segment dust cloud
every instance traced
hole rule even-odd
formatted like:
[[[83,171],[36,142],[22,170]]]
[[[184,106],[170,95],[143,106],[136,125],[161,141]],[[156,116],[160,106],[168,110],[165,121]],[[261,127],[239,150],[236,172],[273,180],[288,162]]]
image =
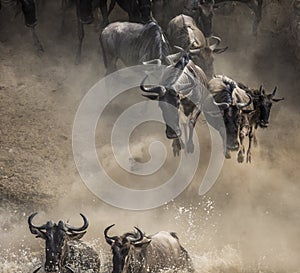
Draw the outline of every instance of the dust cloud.
[[[81,65],[74,65],[76,47],[76,22],[74,10],[68,12],[63,31],[60,25],[61,15],[58,1],[49,2],[40,16],[39,32],[46,51],[41,57],[34,54],[31,42],[31,38],[20,17],[14,19],[0,11],[0,133],[0,187],[1,191],[0,212],[0,244],[1,248],[0,272],[30,272],[40,265],[44,254],[44,242],[30,234],[27,225],[27,217],[31,212],[39,211],[34,220],[36,224],[43,224],[50,219],[57,221],[61,219],[76,225],[81,225],[80,211],[90,219],[90,226],[84,239],[96,248],[100,254],[103,272],[110,272],[110,249],[103,239],[103,231],[106,226],[115,223],[112,233],[121,234],[138,226],[148,234],[163,230],[176,231],[182,244],[191,254],[197,272],[299,272],[300,232],[299,142],[299,64],[293,53],[293,45],[288,29],[291,1],[275,1],[267,0],[264,5],[263,17],[257,37],[252,35],[253,17],[246,5],[238,4],[230,15],[216,14],[214,21],[215,34],[222,38],[222,43],[229,46],[228,52],[215,56],[215,74],[225,74],[252,87],[259,87],[260,83],[270,92],[278,85],[277,97],[285,97],[284,101],[273,104],[269,128],[257,132],[258,146],[253,149],[253,164],[238,164],[234,152],[231,160],[226,160],[217,182],[205,196],[198,196],[197,191],[204,174],[210,154],[210,142],[207,128],[200,117],[196,130],[200,136],[201,157],[198,171],[192,183],[179,197],[162,207],[142,212],[127,211],[109,206],[93,195],[83,183],[76,169],[72,154],[72,127],[77,107],[85,94],[105,73],[98,41],[99,27],[92,25],[85,27],[86,32]],[[166,145],[168,152],[168,162],[163,170],[151,179],[143,181],[148,186],[157,185],[172,174],[179,160],[172,161],[171,142],[164,138],[164,126],[150,123],[141,125],[133,134],[131,148],[135,157],[144,162],[149,159],[148,144],[157,137]],[[110,173],[127,185],[133,177],[125,175],[114,161],[108,141],[112,125],[126,104],[130,104],[134,96],[132,92],[126,102],[116,101],[113,109],[108,109],[98,125],[96,139],[97,151]],[[120,10],[115,10],[112,19],[127,18]]]

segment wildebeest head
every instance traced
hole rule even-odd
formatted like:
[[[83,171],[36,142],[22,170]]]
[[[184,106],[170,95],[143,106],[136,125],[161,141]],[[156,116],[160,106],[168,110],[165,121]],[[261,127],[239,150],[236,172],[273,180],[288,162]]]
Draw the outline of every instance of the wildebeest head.
[[[277,99],[273,97],[276,95],[277,87],[275,87],[272,93],[268,94],[265,93],[265,91],[261,85],[259,89],[259,90],[254,93],[259,94],[257,95],[256,95],[253,104],[254,102],[254,108],[259,110],[260,115],[259,120],[259,126],[263,128],[264,128],[268,127],[271,108],[272,106],[272,102],[277,102],[285,99],[283,98]]]
[[[212,24],[213,14],[214,0],[199,0],[199,12],[198,23],[200,30],[204,33],[205,37],[210,37],[212,34]]]
[[[40,226],[36,226],[32,224],[32,220],[37,213],[33,213],[28,219],[29,228],[32,234],[36,235],[37,238],[41,238],[45,240],[46,257],[46,261],[44,266],[45,272],[60,272],[64,266],[70,273],[74,272],[74,270],[65,265],[63,261],[67,250],[67,240],[76,240],[82,238],[86,232],[89,224],[87,218],[83,214],[79,214],[83,217],[84,222],[83,226],[78,228],[72,226],[59,220],[58,224],[49,221],[44,225]],[[40,267],[33,272],[35,273],[42,267]]]
[[[111,247],[113,255],[113,269],[112,273],[121,273],[126,265],[126,261],[130,252],[130,250],[134,248],[134,249],[139,248],[150,243],[151,239],[144,240],[144,234],[139,228],[135,227],[136,232],[128,232],[120,236],[112,236],[112,237],[108,235],[108,231],[115,225],[108,226],[104,231],[104,234],[106,241]]]
[[[215,103],[219,108],[223,116],[224,122],[226,129],[226,139],[227,141],[226,146],[228,150],[235,151],[239,149],[239,130],[240,122],[242,111],[242,109],[248,106],[252,103],[252,97],[247,94],[249,100],[245,102],[237,102],[233,97],[232,87],[228,87],[228,89],[225,89],[220,93],[214,96]]]
[[[197,44],[196,47],[189,50],[189,51],[194,62],[202,68],[209,80],[213,77],[214,73],[214,54],[219,54],[223,52],[228,49],[228,47],[222,48],[218,48],[219,44],[221,43],[221,39],[219,37],[213,36],[207,41],[214,40],[216,41],[210,45],[201,46],[200,48],[197,48]]]
[[[173,66],[169,66],[165,71],[162,79],[163,84],[149,88],[145,87],[145,82],[148,76],[144,78],[140,85],[141,90],[145,92],[144,96],[152,100],[158,100],[159,104],[166,126],[166,134],[167,138],[172,139],[177,138],[181,136],[181,130],[179,126],[179,116],[180,96],[190,92],[195,86],[195,82],[193,78],[187,73],[183,72],[184,68],[189,61],[185,55]],[[187,80],[184,84],[179,83],[181,77],[183,77]]]

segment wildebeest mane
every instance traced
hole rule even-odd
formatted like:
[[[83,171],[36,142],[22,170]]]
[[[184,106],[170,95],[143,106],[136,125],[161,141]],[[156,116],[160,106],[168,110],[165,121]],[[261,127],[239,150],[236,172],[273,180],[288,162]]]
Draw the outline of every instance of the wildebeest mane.
[[[140,62],[146,61],[159,58],[164,62],[169,54],[169,44],[167,39],[161,28],[158,24],[154,22],[150,22],[145,25],[141,33],[139,38],[134,46],[134,50],[138,53]]]

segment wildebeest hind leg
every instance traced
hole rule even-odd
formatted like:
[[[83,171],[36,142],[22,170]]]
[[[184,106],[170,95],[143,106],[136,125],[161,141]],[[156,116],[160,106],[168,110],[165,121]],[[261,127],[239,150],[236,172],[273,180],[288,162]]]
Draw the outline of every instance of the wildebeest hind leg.
[[[194,114],[193,116],[189,118],[188,124],[189,128],[189,138],[187,144],[187,152],[189,153],[193,153],[194,151],[193,134],[195,125],[198,118],[201,113],[201,111],[202,110],[198,109],[194,112]]]
[[[37,34],[34,26],[32,27],[30,27],[32,35],[34,45],[39,56],[40,55],[44,52],[44,49],[41,43]]]
[[[251,163],[252,156],[251,152],[252,146],[253,135],[254,136],[252,129],[249,134],[249,144],[247,152],[247,163]]]
[[[109,24],[108,15],[107,4],[107,0],[99,0],[99,4],[103,20],[103,27],[105,27]]]
[[[78,46],[76,56],[75,63],[78,64],[81,62],[82,42],[83,44],[84,34],[84,26],[80,21],[79,15],[77,19],[78,21]]]

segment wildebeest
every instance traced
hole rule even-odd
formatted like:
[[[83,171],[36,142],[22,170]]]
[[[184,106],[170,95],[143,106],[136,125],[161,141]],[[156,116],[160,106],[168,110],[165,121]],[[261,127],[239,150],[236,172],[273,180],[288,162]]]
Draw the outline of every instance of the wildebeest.
[[[154,59],[161,59],[165,64],[166,58],[169,54],[169,44],[162,30],[158,24],[154,22],[150,22],[144,25],[142,24],[126,22],[116,22],[107,26],[103,31],[100,37],[100,41],[103,52],[103,56],[106,69],[106,74],[113,72],[117,69],[116,64],[119,58],[125,66],[130,66],[140,64],[145,61],[148,61]]]
[[[240,138],[241,148],[238,154],[238,162],[242,163],[244,161],[245,149],[243,143],[245,137],[248,136],[249,142],[247,151],[246,162],[251,163],[252,156],[251,152],[252,144],[252,140],[256,146],[257,142],[255,132],[258,127],[263,128],[267,128],[269,124],[270,110],[271,112],[272,102],[279,102],[285,98],[274,98],[277,90],[276,86],[271,94],[267,94],[261,85],[258,90],[254,89],[250,89],[246,86],[240,83],[238,85],[249,93],[253,99],[254,110],[250,112],[246,111],[243,111],[242,116],[240,127]]]
[[[109,236],[108,231],[115,225],[111,225],[105,229],[104,233],[106,241],[111,247],[113,255],[113,269],[112,273],[155,273],[165,269],[170,270],[173,272],[178,272],[178,270],[186,270],[189,272],[194,272],[192,263],[187,251],[182,247],[176,234],[172,232],[161,231],[151,236],[145,236],[139,228],[135,227],[136,232],[130,232],[126,233],[121,236]]]
[[[177,16],[170,21],[168,25],[167,33],[169,41],[171,46],[179,46],[182,48],[186,48],[192,44],[193,46],[189,51],[192,59],[195,64],[202,68],[206,75],[209,80],[213,77],[214,73],[214,64],[213,66],[214,58],[213,53],[220,53],[224,52],[228,48],[217,48],[221,41],[221,39],[217,37],[211,37],[211,39],[206,39],[201,30],[197,27],[196,23],[192,17],[182,14]],[[212,39],[216,41],[214,44],[210,45],[207,42]]]
[[[152,20],[153,20],[151,6],[153,1],[149,0],[112,0],[109,7],[108,14],[109,15],[115,6],[116,3],[125,11],[128,13],[129,20],[130,22],[141,23],[146,23]]]
[[[74,227],[60,220],[58,224],[48,221],[45,225],[39,226],[35,226],[32,222],[33,218],[38,213],[34,213],[29,216],[28,221],[29,228],[32,234],[36,235],[37,238],[41,238],[45,240],[46,259],[44,267],[46,272],[72,273],[79,272],[89,272],[98,273],[100,269],[100,260],[96,251],[79,240],[83,237],[89,224],[87,219],[82,213],[81,215],[84,221],[83,227]],[[34,271],[34,273],[39,272],[41,266]]]
[[[230,151],[238,151],[240,148],[240,141],[239,137],[240,127],[240,122],[242,115],[242,111],[249,111],[253,110],[252,105],[253,98],[244,90],[238,87],[236,82],[229,78],[225,76],[218,75],[212,79],[209,83],[209,89],[214,98],[216,106],[218,105],[223,116],[224,121],[226,129],[227,140],[226,147],[226,157],[230,159]]]
[[[37,24],[37,19],[36,4],[34,0],[0,0],[0,9],[3,7],[8,7],[17,6],[18,3],[21,3],[22,12],[24,16],[25,21],[25,25],[30,29],[32,36],[34,45],[36,49],[38,54],[40,54],[45,51],[44,50],[37,33],[35,28]]]
[[[247,4],[250,9],[252,10],[255,15],[255,19],[253,25],[253,33],[256,34],[260,22],[262,18],[262,10],[263,0],[215,0],[216,7],[217,5],[217,4],[225,2],[239,2]]]
[[[153,0],[153,13],[154,17],[160,24],[163,28],[167,28],[169,21],[176,16],[180,14],[184,14],[192,17],[195,21],[198,27],[203,33],[205,37],[210,37],[212,34],[212,26],[213,14],[214,0],[171,0],[157,1]]]
[[[203,70],[191,61],[188,52],[178,52],[182,55],[177,63],[173,65],[170,65],[164,70],[162,78],[158,86],[150,87],[145,87],[145,82],[148,76],[144,78],[140,85],[141,90],[145,92],[143,96],[153,100],[157,99],[159,102],[159,107],[161,108],[163,117],[166,124],[166,137],[173,140],[173,150],[174,156],[179,155],[180,151],[184,146],[181,137],[181,131],[179,123],[179,108],[182,108],[185,115],[188,119],[187,123],[189,131],[186,150],[189,154],[194,152],[193,135],[193,131],[201,111],[201,107],[202,101],[205,97],[205,93],[207,86],[207,79]],[[168,58],[172,58],[177,59],[176,53]]]

